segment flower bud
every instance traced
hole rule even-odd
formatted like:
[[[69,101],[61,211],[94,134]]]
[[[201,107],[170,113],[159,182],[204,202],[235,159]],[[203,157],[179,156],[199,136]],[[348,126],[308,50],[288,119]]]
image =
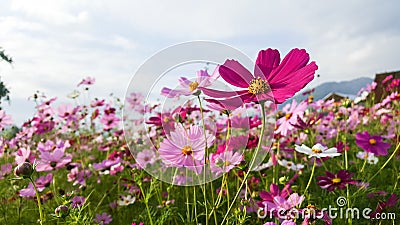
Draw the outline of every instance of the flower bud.
[[[55,210],[55,215],[60,218],[66,218],[64,217],[68,216],[69,212],[69,208],[68,207],[64,205],[62,205],[58,206]]]
[[[14,173],[16,176],[26,178],[30,178],[34,170],[32,164],[28,162],[25,162],[20,164],[15,168]]]

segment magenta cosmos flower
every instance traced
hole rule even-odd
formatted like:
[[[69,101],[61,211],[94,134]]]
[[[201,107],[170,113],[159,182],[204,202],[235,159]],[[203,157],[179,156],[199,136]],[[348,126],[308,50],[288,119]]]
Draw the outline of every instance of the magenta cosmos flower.
[[[362,133],[357,133],[356,136],[356,144],[361,148],[368,152],[372,153],[378,156],[386,156],[388,153],[388,149],[390,148],[390,144],[383,142],[381,136],[372,136],[367,132],[369,131],[365,131]]]
[[[254,75],[238,62],[234,60],[226,60],[224,64],[218,67],[219,74],[225,81],[232,85],[244,89],[236,91],[221,91],[204,88],[200,88],[205,94],[213,98],[224,98],[218,102],[224,106],[239,102],[249,103],[247,102],[257,102],[271,100],[273,95],[275,103],[281,104],[287,99],[291,97],[300,90],[314,78],[314,73],[318,68],[315,62],[308,63],[310,58],[308,53],[303,49],[292,49],[285,57],[281,63],[278,50],[270,49],[260,51],[257,58],[254,70]]]
[[[337,188],[340,189],[345,189],[347,184],[351,184],[355,185],[357,183],[355,180],[351,180],[351,177],[355,174],[352,174],[345,170],[341,170],[336,174],[334,174],[328,171],[325,172],[327,176],[321,176],[317,177],[318,183],[319,186],[324,189],[327,189],[328,192],[330,192]]]
[[[204,163],[205,149],[206,145],[211,146],[213,142],[213,136],[206,132],[207,143],[205,138],[204,133],[202,128],[196,125],[191,125],[187,131],[181,124],[178,124],[173,132],[170,133],[170,137],[164,139],[160,146],[158,151],[160,156],[165,164],[169,166],[182,167],[186,167],[198,173]]]

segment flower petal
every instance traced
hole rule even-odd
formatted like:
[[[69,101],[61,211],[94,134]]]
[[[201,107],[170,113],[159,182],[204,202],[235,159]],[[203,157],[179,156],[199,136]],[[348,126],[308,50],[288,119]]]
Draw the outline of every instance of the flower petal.
[[[269,76],[270,75],[272,70],[276,68],[279,65],[280,61],[280,55],[278,50],[269,48],[265,50],[261,50],[258,55],[256,62],[256,66],[254,70],[255,77],[260,77],[264,79],[268,80]]]
[[[235,87],[247,88],[254,77],[252,75],[245,67],[235,60],[226,60],[224,64],[220,66],[219,66],[218,70],[220,75],[224,80],[232,85],[237,86]]]
[[[213,98],[228,98],[240,95],[246,93],[248,92],[246,90],[234,91],[225,91],[217,90],[201,87],[198,88],[206,95]]]

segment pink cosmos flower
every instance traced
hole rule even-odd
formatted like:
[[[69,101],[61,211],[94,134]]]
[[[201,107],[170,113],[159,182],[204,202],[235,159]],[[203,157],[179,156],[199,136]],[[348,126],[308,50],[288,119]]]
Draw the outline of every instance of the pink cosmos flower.
[[[12,124],[12,117],[10,115],[6,115],[5,111],[1,110],[0,111],[0,130],[9,125]]]
[[[84,202],[85,204],[86,198],[82,196],[74,196],[71,200],[70,198],[71,203],[71,207],[74,208],[78,208],[82,206],[83,206]]]
[[[139,167],[145,168],[148,164],[152,165],[155,161],[156,160],[155,157],[156,157],[153,151],[146,149],[148,150],[144,150],[138,153],[135,158],[137,163],[141,166]]]
[[[19,148],[15,155],[15,161],[17,165],[18,165],[24,162],[33,162],[35,160],[35,156],[32,154],[29,146],[25,146],[27,147],[23,147]]]
[[[5,176],[11,173],[12,169],[12,164],[10,163],[6,163],[8,164],[1,165],[0,176],[0,180],[4,179]]]
[[[205,138],[204,133],[202,128],[196,125],[191,125],[187,131],[181,124],[177,124],[175,130],[170,133],[170,137],[164,139],[160,146],[158,151],[160,156],[165,164],[170,166],[181,167],[186,167],[194,171],[199,172],[199,170],[204,163],[205,149],[206,145],[211,146],[213,142],[213,137],[206,131],[206,141]]]
[[[96,217],[93,221],[101,225],[103,225],[111,223],[112,219],[111,215],[106,214],[108,213],[103,213],[101,214],[96,214]]]
[[[94,222],[98,223],[100,225],[105,225],[111,223],[112,219],[111,215],[108,214],[104,212],[101,214],[96,214],[96,219],[95,217]]]
[[[104,114],[100,120],[100,122],[104,125],[103,129],[106,131],[108,131],[118,126],[120,121],[120,120],[115,114],[111,113],[112,114]]]
[[[308,64],[309,56],[307,52],[303,49],[292,49],[285,57],[281,63],[278,50],[270,49],[259,51],[254,71],[254,75],[238,62],[234,60],[226,60],[224,64],[219,67],[219,74],[225,81],[232,85],[244,89],[237,91],[221,91],[204,88],[200,88],[205,94],[213,98],[220,98],[224,99],[218,101],[225,106],[234,102],[236,106],[239,103],[257,102],[271,100],[273,94],[274,102],[280,104],[300,90],[314,78],[314,74],[318,67],[314,61]]]
[[[142,94],[140,93],[131,92],[129,97],[126,97],[126,100],[129,104],[130,109],[140,112],[144,110],[144,107],[143,102],[144,98]]]
[[[82,80],[77,86],[79,87],[81,85],[89,85],[87,86],[92,85],[95,83],[95,78],[91,77],[87,77],[83,79]]]
[[[304,196],[300,196],[296,193],[293,193],[286,199],[280,196],[275,196],[272,201],[264,201],[261,203],[263,206],[264,212],[268,213],[272,213],[275,216],[281,218],[285,215],[281,213],[286,212],[293,208],[294,208],[299,205],[303,202],[305,198]],[[285,217],[291,218],[292,215],[289,214]]]
[[[52,171],[52,170],[61,168],[65,166],[72,161],[72,155],[68,154],[64,156],[64,150],[62,149],[55,149],[54,151],[50,152],[40,152],[40,160],[36,168],[36,170],[40,172],[43,171]]]
[[[182,95],[187,96],[191,95],[197,92],[200,87],[206,87],[211,85],[213,81],[217,79],[218,75],[215,71],[213,75],[209,75],[207,71],[205,70],[201,70],[197,71],[197,77],[195,81],[192,81],[182,76],[179,80],[179,88],[173,89],[168,88],[164,87],[161,92],[161,94],[167,97],[174,98],[172,97],[177,97]]]
[[[35,182],[35,184],[39,192],[41,192],[47,187],[48,187],[53,180],[53,175],[54,174],[50,173],[45,176],[40,176]],[[34,197],[36,193],[32,184],[33,183],[29,183],[28,187],[20,190],[18,194],[22,197]]]
[[[304,101],[298,104],[297,104],[296,100],[293,100],[291,104],[287,104],[282,110],[285,114],[285,116],[277,120],[278,129],[274,132],[277,134],[281,134],[283,136],[287,136],[288,132],[289,132],[295,129],[296,128],[292,125],[297,123],[298,122],[298,118],[303,118],[304,111],[306,110],[307,106],[307,102]]]
[[[91,177],[92,173],[88,169],[84,169],[79,171],[79,167],[78,166],[71,169],[70,173],[68,173],[67,177],[67,181],[69,182],[73,182],[73,186],[77,185],[78,184],[82,187],[86,186],[86,178],[87,178]]]
[[[99,99],[95,98],[95,99],[91,101],[90,106],[94,108],[97,107],[103,106],[105,104],[105,100],[103,99]]]
[[[103,160],[101,163],[95,163],[93,164],[93,168],[96,170],[107,170],[111,168],[113,166],[117,165],[121,163],[121,158],[118,157],[112,160],[110,159]]]
[[[356,144],[367,152],[373,153],[378,156],[386,156],[388,153],[388,149],[390,148],[390,144],[383,142],[381,136],[372,136],[367,132],[369,131],[364,131],[364,132],[356,134]]]
[[[227,173],[228,172],[235,167],[240,164],[243,159],[243,155],[237,152],[229,151],[225,151],[225,152],[218,154],[212,154],[211,157],[211,161],[210,168],[212,172],[216,173],[217,176],[223,173]]]

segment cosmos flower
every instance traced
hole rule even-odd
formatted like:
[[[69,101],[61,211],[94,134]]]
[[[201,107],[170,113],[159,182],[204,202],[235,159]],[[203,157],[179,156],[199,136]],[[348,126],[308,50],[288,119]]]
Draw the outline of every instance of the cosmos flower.
[[[303,196],[299,196],[298,193],[294,193],[287,197],[287,199],[285,198],[280,196],[276,196],[271,200],[273,201],[262,201],[259,205],[267,214],[272,213],[273,216],[281,218],[284,216],[288,218],[288,219],[292,219],[293,214],[292,216],[290,213],[290,209],[294,208],[301,204],[304,201],[305,197]],[[284,212],[288,212],[289,214],[285,215],[281,213],[286,213]]]
[[[370,214],[371,218],[377,218],[377,214],[378,215],[383,211],[387,210],[387,209],[396,207],[397,204],[400,199],[400,197],[396,196],[396,194],[392,194],[387,200],[383,202],[379,202],[375,210]]]
[[[144,97],[141,93],[131,92],[129,96],[126,97],[126,100],[129,104],[129,108],[133,110],[138,112],[142,112],[144,109],[143,100],[144,102]]]
[[[126,206],[132,204],[136,201],[136,197],[133,196],[133,198],[131,195],[123,196],[121,195],[119,200],[117,202],[118,205],[121,206]]]
[[[5,111],[1,110],[0,111],[0,130],[9,125],[12,124],[12,117],[10,115],[6,115]]]
[[[61,168],[71,162],[72,158],[73,157],[69,154],[65,155],[64,150],[65,149],[55,149],[54,151],[50,152],[45,152],[47,151],[40,152],[40,160],[36,168],[37,171],[49,171]]]
[[[321,176],[317,177],[318,183],[317,183],[321,188],[326,189],[329,193],[337,188],[340,189],[345,189],[347,184],[351,184],[354,185],[358,183],[354,180],[351,180],[351,178],[354,174],[349,173],[347,170],[341,170],[336,174],[334,174],[328,171],[325,172],[327,176]]]
[[[77,166],[72,169],[71,169],[70,173],[67,174],[67,181],[69,182],[73,182],[73,186],[77,185],[78,183],[82,187],[86,186],[86,178],[87,178],[91,177],[92,173],[87,169],[83,169],[79,171],[79,167]]]
[[[83,79],[82,80],[77,86],[79,87],[81,85],[88,85],[86,86],[93,85],[95,82],[95,78],[91,77],[87,77]]]
[[[45,176],[40,176],[35,182],[35,184],[39,192],[41,192],[47,187],[48,187],[53,180],[53,175],[54,174],[50,173]],[[33,186],[32,183],[29,183],[28,187],[20,190],[18,194],[22,197],[34,197],[36,194]]]
[[[84,202],[85,204],[86,198],[82,196],[74,196],[71,200],[70,198],[71,203],[71,207],[74,208],[78,208],[82,206],[83,206]]]
[[[356,134],[356,144],[361,148],[368,152],[372,153],[378,156],[386,156],[388,153],[388,149],[390,148],[390,144],[383,142],[381,136],[372,136],[367,132],[369,131],[364,131],[364,132]]]
[[[196,80],[192,81],[182,76],[179,80],[179,87],[175,89],[172,89],[164,87],[161,91],[161,94],[169,98],[178,97],[182,95],[187,96],[194,94],[198,92],[200,87],[206,87],[211,85],[213,81],[217,79],[218,75],[215,71],[213,75],[209,75],[207,71],[205,70],[201,70],[197,71],[197,76]]]
[[[326,149],[328,148],[318,143],[311,148],[303,144],[302,146],[296,145],[295,150],[301,153],[309,155],[310,159],[312,157],[322,158],[325,157],[333,157],[341,155],[342,154],[337,152],[337,148],[332,148]]]
[[[155,155],[153,151],[148,149],[147,149],[138,153],[135,158],[137,163],[141,166],[139,167],[145,168],[148,164],[152,165],[155,161]]]
[[[277,123],[278,127],[275,132],[275,133],[280,134],[283,136],[288,136],[286,135],[296,127],[292,126],[298,122],[298,118],[302,118],[305,110],[306,110],[307,106],[307,102],[302,102],[298,104],[297,104],[296,100],[293,100],[291,104],[287,104],[282,110],[285,114],[285,116],[278,119],[276,123]]]
[[[213,142],[213,137],[206,131],[206,136],[207,140],[205,140],[204,132],[202,128],[196,125],[191,125],[187,131],[182,125],[183,124],[178,124],[173,132],[170,133],[170,137],[164,139],[159,148],[158,152],[163,161],[166,165],[180,167],[186,167],[194,171],[199,172],[198,169],[201,169],[201,167],[204,163],[205,149],[206,145],[211,146]]]
[[[10,163],[6,163],[8,164],[1,165],[0,176],[0,180],[5,179],[3,178],[12,172],[12,164]]]
[[[112,219],[111,215],[108,214],[104,212],[101,214],[96,214],[96,219],[95,217],[94,222],[98,223],[100,225],[105,225],[111,223]]]
[[[208,96],[214,98],[221,98],[220,103],[225,106],[231,104],[228,102],[242,103],[256,102],[271,100],[273,95],[275,103],[282,103],[299,91],[314,78],[314,74],[318,67],[314,61],[308,64],[309,56],[307,52],[303,49],[292,49],[285,57],[281,63],[278,50],[270,49],[259,51],[254,70],[254,75],[236,60],[226,60],[224,64],[218,67],[220,76],[227,82],[232,85],[243,89],[236,91],[221,91],[204,88],[199,88]]]
[[[211,157],[211,161],[210,168],[212,172],[216,173],[216,175],[229,172],[232,169],[236,166],[240,164],[243,159],[243,155],[237,152],[229,151],[225,151],[225,152],[218,154],[212,154]]]
[[[113,113],[109,114],[105,114],[101,117],[100,122],[104,125],[103,130],[108,131],[118,126],[120,121],[120,119]]]
[[[368,160],[366,161],[370,164],[376,164],[379,160],[373,153],[363,152],[362,153],[361,151],[356,154],[356,157],[364,160]]]
[[[27,147],[22,147],[18,149],[18,150],[15,154],[15,161],[18,165],[24,162],[32,162],[35,160],[35,156],[32,153],[29,146],[25,146]]]
[[[304,168],[304,165],[302,164],[296,164],[290,161],[288,161],[284,159],[282,160],[278,160],[278,164],[289,169],[294,171],[298,171]]]

